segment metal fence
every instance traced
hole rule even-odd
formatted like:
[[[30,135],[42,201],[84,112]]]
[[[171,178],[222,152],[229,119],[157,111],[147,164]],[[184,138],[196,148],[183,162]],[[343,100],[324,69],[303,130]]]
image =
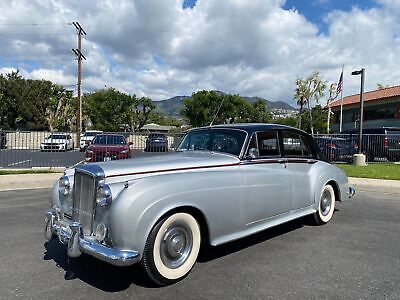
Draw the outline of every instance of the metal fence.
[[[394,163],[400,161],[400,134],[363,134],[362,139],[361,152],[366,155],[366,161],[369,163]],[[313,135],[322,152],[330,161],[338,163],[352,163],[353,155],[359,152],[360,143],[359,142],[359,134],[332,134],[328,135]]]
[[[34,132],[12,131],[0,131],[0,168],[4,168],[61,167],[68,167],[83,161],[87,162],[120,159],[149,155],[155,152],[168,152],[179,143],[183,135],[182,133],[159,133],[139,132],[131,133],[127,132],[107,133],[107,135],[118,135],[124,137],[124,141],[102,141],[97,145],[91,142],[91,137],[82,137],[80,146],[76,144],[76,134],[61,132]],[[362,152],[366,155],[367,163],[391,163],[400,161],[400,134],[364,134],[362,141]],[[331,161],[337,163],[352,163],[353,155],[359,151],[359,138],[357,134],[332,134],[328,135],[313,135],[324,155]],[[56,139],[60,135],[66,136],[64,140]],[[103,142],[108,143],[108,146],[101,146]]]
[[[61,132],[35,132],[13,131],[0,131],[0,168],[6,169],[11,168],[38,168],[42,167],[51,168],[66,167],[71,166],[83,161],[97,161],[121,159],[138,156],[145,156],[154,152],[168,152],[178,144],[183,135],[182,133],[177,133],[121,132],[103,133],[105,138],[100,141],[96,144],[92,142],[94,135],[90,137],[81,137],[81,142],[78,146],[75,133]]]

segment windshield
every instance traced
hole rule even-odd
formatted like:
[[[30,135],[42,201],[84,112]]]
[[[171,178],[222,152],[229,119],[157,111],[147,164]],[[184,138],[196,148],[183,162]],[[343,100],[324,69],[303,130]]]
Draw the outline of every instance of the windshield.
[[[123,136],[117,135],[97,135],[94,139],[92,143],[93,144],[113,145],[127,144],[126,143],[125,139]]]
[[[188,133],[184,138],[177,150],[180,151],[187,150],[191,151],[198,150],[206,150],[210,151],[227,153],[239,156],[244,142],[245,140],[246,134],[244,131],[231,129],[206,129],[202,130],[195,130]]]
[[[85,132],[83,136],[87,137],[88,136],[95,136],[99,134],[99,132]]]
[[[66,135],[52,134],[50,135],[49,135],[47,139],[66,139]]]

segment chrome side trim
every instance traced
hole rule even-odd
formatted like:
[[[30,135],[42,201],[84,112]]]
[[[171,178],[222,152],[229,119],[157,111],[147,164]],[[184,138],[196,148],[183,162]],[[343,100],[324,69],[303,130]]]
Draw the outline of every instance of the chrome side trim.
[[[78,257],[83,253],[81,252],[88,254],[108,263],[118,266],[128,266],[138,262],[140,259],[140,252],[133,250],[120,250],[106,246],[89,237],[83,235],[82,225],[77,222],[73,222],[68,225],[63,223],[58,220],[57,215],[55,211],[50,210],[45,215],[45,226],[44,235],[47,240],[51,240],[57,236],[61,243],[68,243],[67,252],[68,256],[73,257]]]

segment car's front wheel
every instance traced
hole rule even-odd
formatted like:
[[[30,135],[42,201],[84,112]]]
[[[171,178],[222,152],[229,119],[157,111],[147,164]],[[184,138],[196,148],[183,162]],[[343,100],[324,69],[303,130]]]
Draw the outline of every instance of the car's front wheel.
[[[200,247],[201,240],[200,227],[196,219],[191,215],[187,213],[176,213],[162,219],[155,225],[147,239],[141,263],[145,271],[152,281],[158,285],[163,286],[174,283],[184,278],[190,271],[194,265],[197,259]]]
[[[335,195],[333,187],[327,183],[322,190],[321,194],[318,208],[317,212],[314,213],[314,220],[317,225],[322,225],[328,223],[331,219],[333,215],[335,208]]]

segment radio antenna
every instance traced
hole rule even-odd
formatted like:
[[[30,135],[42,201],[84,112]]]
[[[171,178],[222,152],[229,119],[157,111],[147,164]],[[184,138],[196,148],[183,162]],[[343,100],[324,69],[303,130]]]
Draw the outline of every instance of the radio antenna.
[[[213,124],[213,123],[215,120],[221,108],[224,101],[224,97],[223,97],[218,109],[211,122],[209,125],[210,128]]]

